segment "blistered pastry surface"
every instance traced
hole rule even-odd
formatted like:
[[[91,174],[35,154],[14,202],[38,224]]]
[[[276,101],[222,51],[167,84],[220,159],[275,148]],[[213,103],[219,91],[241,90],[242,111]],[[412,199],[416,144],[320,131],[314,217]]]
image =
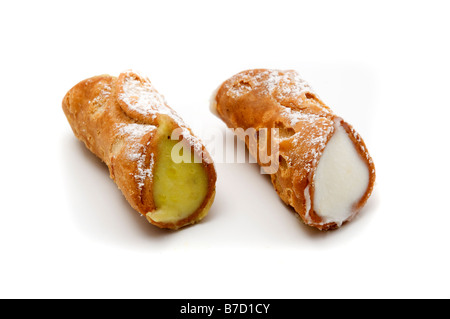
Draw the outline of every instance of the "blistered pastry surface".
[[[272,183],[283,201],[287,204],[293,206],[304,222],[320,229],[329,229],[339,227],[334,223],[325,223],[314,212],[311,198],[314,194],[314,173],[321,155],[328,141],[334,133],[336,127],[344,122],[332,112],[330,108],[323,103],[307,82],[303,80],[297,72],[291,70],[285,71],[277,70],[258,69],[241,72],[226,81],[220,86],[213,101],[216,113],[230,128],[256,129],[271,128],[278,128],[280,133],[278,137],[280,166],[277,172],[271,175]],[[346,124],[346,130],[350,132],[362,156],[373,166],[372,161],[361,138],[350,126]],[[371,194],[369,190],[366,199]]]
[[[163,124],[167,126],[170,131],[177,129],[181,132],[180,137],[194,149],[197,153],[209,159],[209,155],[201,142],[192,132],[175,111],[168,106],[163,96],[156,90],[148,79],[132,71],[127,71],[120,74],[118,78],[107,75],[97,76],[80,82],[67,93],[63,101],[63,109],[76,136],[85,143],[87,147],[107,164],[111,176],[122,191],[131,206],[143,215],[156,209],[152,195],[153,181],[153,170],[157,155],[157,141],[158,127]],[[214,193],[215,173],[213,164],[204,163],[210,177],[211,187],[210,193]],[[176,224],[169,228],[179,228]],[[180,221],[187,224],[191,221]]]

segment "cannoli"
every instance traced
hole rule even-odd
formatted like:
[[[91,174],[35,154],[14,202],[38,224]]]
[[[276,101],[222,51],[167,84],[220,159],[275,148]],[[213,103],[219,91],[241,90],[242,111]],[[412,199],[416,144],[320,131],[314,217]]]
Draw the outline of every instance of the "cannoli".
[[[361,137],[350,124],[334,114],[330,108],[324,104],[297,72],[261,69],[243,71],[225,81],[213,94],[211,106],[213,112],[221,118],[230,129],[240,129],[242,133],[254,128],[255,134],[241,134],[251,154],[263,168],[268,166],[267,161],[263,161],[259,152],[263,149],[272,160],[277,161],[276,169],[270,172],[272,184],[283,201],[294,208],[305,224],[324,230],[336,229],[356,216],[368,199],[373,189],[375,178],[374,164]],[[259,139],[260,132],[265,132],[265,139]],[[257,148],[249,147],[256,142]],[[271,162],[270,168],[274,167]]]
[[[214,200],[216,176],[214,165],[205,147],[173,109],[168,106],[163,96],[157,92],[148,79],[132,71],[120,73],[119,78],[108,75],[101,75],[84,80],[73,87],[64,97],[62,107],[75,135],[96,155],[108,166],[111,177],[120,189],[130,205],[151,223],[161,228],[175,229],[200,221],[207,213]]]

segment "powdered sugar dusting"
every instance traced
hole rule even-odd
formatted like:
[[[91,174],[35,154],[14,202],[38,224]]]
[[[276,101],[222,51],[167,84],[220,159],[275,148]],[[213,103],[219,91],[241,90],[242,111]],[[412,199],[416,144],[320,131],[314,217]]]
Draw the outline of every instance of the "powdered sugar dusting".
[[[106,100],[111,94],[112,89],[110,85],[107,83],[103,83],[103,86],[100,92],[94,99],[89,101],[88,103],[91,104],[101,104],[101,102]]]
[[[262,89],[265,94],[273,95],[276,99],[283,99],[287,97],[301,99],[301,97],[304,93],[309,92],[313,93],[311,86],[304,80],[301,77],[297,72],[293,71],[266,70],[262,71],[251,71],[246,74],[241,73],[234,76],[231,82],[235,84],[226,93],[234,98],[238,98],[256,89]]]
[[[167,103],[163,95],[160,94],[153,86],[149,80],[140,81],[130,72],[123,82],[123,93],[119,94],[118,98],[126,104],[131,110],[135,111],[144,116],[150,116],[152,120],[155,120],[158,115],[165,115],[170,117],[182,130],[182,136],[194,149],[199,155],[203,155],[203,146],[200,140],[191,133],[188,127],[177,113],[167,106]],[[126,127],[120,128],[123,132],[137,137],[147,134],[148,126],[139,126],[139,124],[130,124]],[[157,128],[155,126],[149,125],[155,129]]]
[[[308,83],[297,72],[292,70],[285,71],[266,69],[268,70],[250,70],[237,74],[227,82],[229,86],[226,94],[235,99],[240,98],[251,92],[256,96],[271,97],[277,103],[279,116],[274,125],[281,122],[281,127],[296,132],[288,138],[293,142],[292,151],[283,151],[282,155],[290,166],[294,165],[308,173],[313,173],[313,169],[317,163],[325,147],[334,125],[332,112],[318,99],[316,94]],[[296,149],[309,150],[299,154]]]
[[[252,88],[249,84],[245,85],[239,84],[241,85],[236,85],[230,88],[228,92],[226,93],[230,96],[234,98],[238,98],[248,93],[252,90]]]
[[[150,158],[148,166],[146,165],[147,155],[144,145],[140,143],[134,143],[128,150],[127,157],[129,160],[137,163],[136,174],[135,172],[134,177],[137,183],[139,190],[142,190],[146,180],[152,181],[153,177],[154,155],[153,153],[149,153]],[[150,143],[149,141],[146,145],[148,146]]]
[[[130,109],[144,116],[150,116],[152,120],[155,120],[158,114],[165,114],[179,121],[181,120],[175,112],[167,106],[167,103],[163,95],[158,92],[153,86],[150,81],[146,79],[142,81],[139,80],[130,72],[124,80],[123,87],[122,86],[123,92],[118,95],[118,99],[125,103],[128,107]]]
[[[118,125],[120,134],[124,134],[131,138],[136,139],[141,138],[146,134],[154,130],[156,130],[156,126],[152,125],[144,124],[133,123],[129,124],[120,124]]]
[[[319,135],[314,137],[307,141],[313,146],[317,147],[313,147],[311,151],[313,160],[311,164],[313,168],[314,167],[315,167],[320,157],[326,146],[329,136],[333,130],[333,122],[332,122],[322,130],[322,134]]]
[[[158,92],[153,88],[152,84],[148,81],[142,82],[130,76],[125,79],[123,86],[123,93],[119,94],[119,99],[123,101],[129,108],[143,115],[151,115],[154,119],[158,109],[161,109],[166,103],[165,98]]]
[[[353,127],[351,128],[351,132],[353,136],[360,148],[363,153],[370,164],[374,163],[373,162],[372,158],[370,156],[367,149],[365,148],[361,142],[362,142],[362,138],[361,137]],[[374,170],[373,171],[374,173]]]
[[[311,124],[315,123],[321,116],[317,114],[308,113],[299,111],[292,110],[292,109],[288,107],[284,107],[282,111],[281,110],[281,114],[289,120],[289,124],[293,127],[294,127],[300,122],[305,122]]]
[[[135,174],[135,178],[138,184],[139,189],[142,189],[144,185],[146,179],[149,179],[151,182],[153,177],[154,153],[150,153],[150,159],[148,167],[147,168],[145,164],[146,160],[146,154],[142,153],[140,157],[138,158],[137,163],[137,173]]]
[[[299,154],[295,153],[290,153],[288,157],[290,162],[298,163],[300,167],[306,171],[307,173],[311,173],[326,146],[326,143],[333,129],[333,122],[321,121],[323,128],[316,130],[310,130],[297,132],[292,138],[293,148],[294,150],[299,148],[307,149],[310,151],[303,153]]]
[[[203,145],[199,138],[198,138],[190,133],[185,127],[183,130],[183,136],[185,140],[187,140],[190,145],[194,148],[195,152],[203,157]]]
[[[127,158],[131,161],[137,163],[136,173],[134,177],[140,190],[142,190],[145,183],[146,179],[152,180],[153,176],[154,154],[152,153],[147,154],[146,149],[150,144],[150,140],[144,145],[141,140],[145,135],[157,129],[156,126],[144,124],[131,123],[129,124],[118,124],[119,134],[124,136],[127,139],[132,139],[131,143],[126,144],[130,146],[127,149]],[[148,165],[146,165],[147,156],[150,156],[150,160]]]
[[[298,99],[300,102],[302,94],[308,92],[312,92],[312,88],[310,86],[306,81],[302,79],[298,73],[294,71],[281,72],[277,70],[267,70],[257,75],[256,78],[266,89],[268,94],[274,95],[275,98],[279,99],[283,99],[287,97]]]

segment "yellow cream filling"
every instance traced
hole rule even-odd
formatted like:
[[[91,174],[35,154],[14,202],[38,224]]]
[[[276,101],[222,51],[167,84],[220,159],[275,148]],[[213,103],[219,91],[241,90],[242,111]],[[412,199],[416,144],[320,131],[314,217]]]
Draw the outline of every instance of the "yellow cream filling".
[[[204,200],[208,190],[208,177],[202,164],[194,161],[195,156],[192,151],[191,158],[186,161],[186,154],[182,154],[183,148],[180,149],[180,155],[185,157],[185,161],[178,163],[172,159],[172,150],[179,141],[175,141],[168,138],[169,135],[162,135],[158,144],[158,150],[153,177],[153,196],[156,207],[156,211],[148,213],[147,217],[156,222],[173,223],[188,217],[200,207]]]

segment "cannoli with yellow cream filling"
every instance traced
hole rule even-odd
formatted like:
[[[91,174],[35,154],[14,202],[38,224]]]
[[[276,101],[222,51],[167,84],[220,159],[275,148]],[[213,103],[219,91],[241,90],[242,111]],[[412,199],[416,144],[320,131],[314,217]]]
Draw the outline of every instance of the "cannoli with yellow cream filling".
[[[76,84],[64,97],[62,107],[75,135],[96,155],[108,166],[110,175],[122,192],[129,204],[137,211],[146,217],[149,222],[161,228],[176,229],[200,221],[207,213],[214,200],[215,192],[216,172],[211,158],[204,146],[172,108],[168,106],[163,96],[156,90],[148,79],[135,72],[128,71],[122,73],[117,77],[106,75],[95,76]]]

